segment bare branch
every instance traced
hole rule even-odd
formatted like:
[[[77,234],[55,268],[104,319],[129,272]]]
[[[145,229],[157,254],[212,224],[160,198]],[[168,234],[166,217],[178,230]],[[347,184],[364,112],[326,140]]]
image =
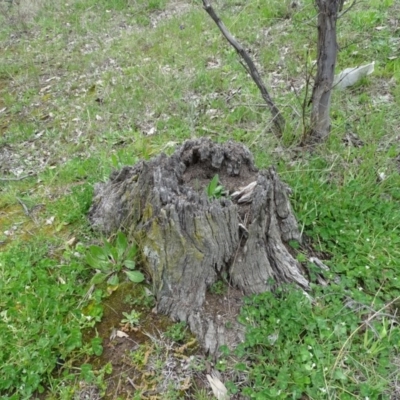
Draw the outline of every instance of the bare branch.
[[[357,0],[353,0],[352,4],[345,9],[344,11],[339,14],[338,19],[342,17],[349,11],[357,4]],[[341,9],[338,11],[342,11],[342,7]]]
[[[249,55],[240,43],[232,36],[214,10],[208,0],[202,0],[205,11],[207,12],[216,24],[224,36],[242,58],[247,65],[246,69],[259,89],[263,98],[269,107],[273,117],[273,121],[275,129],[278,135],[281,136],[284,130],[285,125],[285,121],[282,115],[270,96],[266,87],[254,63]]]

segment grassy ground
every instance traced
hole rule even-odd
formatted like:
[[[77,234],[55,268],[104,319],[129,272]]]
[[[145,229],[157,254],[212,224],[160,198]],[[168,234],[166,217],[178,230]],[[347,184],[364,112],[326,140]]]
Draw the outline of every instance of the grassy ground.
[[[2,398],[19,399],[37,398],[62,399],[81,398],[90,391],[92,397],[125,398],[117,386],[108,360],[94,361],[103,353],[102,336],[93,329],[95,322],[104,321],[110,291],[118,292],[118,287],[89,289],[93,271],[85,261],[88,245],[102,242],[89,228],[86,218],[95,182],[106,180],[111,170],[164,151],[169,153],[187,138],[207,135],[218,141],[237,139],[250,147],[260,168],[276,164],[283,179],[293,188],[293,204],[303,231],[313,242],[316,250],[327,255],[329,286],[312,288],[313,305],[295,290],[262,295],[250,300],[243,311],[243,322],[249,326],[247,340],[237,352],[250,355],[251,363],[231,366],[229,352],[216,366],[233,380],[226,383],[230,390],[255,399],[398,399],[399,333],[397,311],[399,306],[400,178],[399,173],[400,39],[399,4],[392,0],[374,0],[359,3],[339,21],[339,69],[376,61],[375,73],[350,90],[334,93],[332,108],[332,132],[328,142],[311,153],[298,147],[310,109],[302,107],[307,77],[315,56],[315,11],[312,0],[306,0],[293,9],[289,0],[217,1],[214,5],[231,31],[251,52],[289,124],[281,143],[270,132],[270,115],[249,77],[198,1],[180,0],[72,0],[67,2],[22,0],[0,3],[0,392]],[[154,338],[148,342],[141,338],[136,349],[127,349],[131,369],[151,363],[158,378],[171,348]],[[199,375],[189,383],[184,380],[163,388],[163,398],[212,399],[211,392],[202,386]],[[139,307],[145,315],[151,308],[151,302],[142,296],[138,305],[127,299],[108,328],[117,326],[131,306]],[[191,343],[177,326],[161,325],[177,343]],[[146,398],[146,387],[131,387],[131,398]],[[197,374],[206,370],[206,362],[191,367]],[[118,382],[134,378],[125,369]]]

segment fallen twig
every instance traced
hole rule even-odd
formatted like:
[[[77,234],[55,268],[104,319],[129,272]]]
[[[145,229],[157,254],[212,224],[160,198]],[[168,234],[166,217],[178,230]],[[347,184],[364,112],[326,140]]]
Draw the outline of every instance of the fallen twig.
[[[127,380],[132,386],[135,390],[139,387],[138,386],[134,384],[133,380],[128,377],[127,376]]]
[[[24,175],[19,177],[13,178],[8,178],[0,177],[0,181],[6,181],[4,182],[11,181],[19,181],[29,177],[35,176],[37,174],[33,173],[30,173],[32,174]]]
[[[21,205],[24,211],[25,215],[30,216],[30,212],[28,207],[27,207],[25,203],[23,203],[21,199],[17,197],[16,198],[17,200]]]

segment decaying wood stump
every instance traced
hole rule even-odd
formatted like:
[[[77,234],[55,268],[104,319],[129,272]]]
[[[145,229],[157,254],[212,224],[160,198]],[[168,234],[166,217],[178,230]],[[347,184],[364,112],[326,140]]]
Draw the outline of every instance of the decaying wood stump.
[[[157,311],[169,315],[175,320],[186,321],[205,349],[214,354],[222,343],[232,346],[244,337],[234,318],[240,306],[240,297],[238,293],[251,294],[271,290],[274,285],[293,282],[303,288],[308,288],[308,281],[302,274],[300,265],[287,249],[288,240],[300,240],[300,233],[288,199],[289,188],[281,181],[273,168],[258,172],[249,149],[241,144],[231,141],[224,144],[217,144],[206,138],[186,141],[170,158],[164,154],[113,173],[107,183],[96,185],[94,200],[89,215],[93,227],[108,235],[122,229],[139,244],[143,268],[151,277],[157,302]],[[231,284],[234,300],[227,295],[218,301],[212,298],[207,289],[221,277],[227,278]],[[209,198],[204,190],[216,174],[229,195],[218,199]],[[229,333],[226,322],[227,318],[231,320]]]

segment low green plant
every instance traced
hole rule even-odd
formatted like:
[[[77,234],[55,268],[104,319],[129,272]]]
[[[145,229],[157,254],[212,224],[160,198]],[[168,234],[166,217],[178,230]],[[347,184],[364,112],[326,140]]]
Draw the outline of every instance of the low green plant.
[[[126,327],[127,325],[131,328],[133,328],[139,325],[140,321],[141,313],[136,311],[137,310],[133,310],[129,313],[125,312],[121,313],[126,317],[121,320],[121,324],[125,325]]]
[[[210,290],[211,293],[219,295],[226,293],[227,289],[227,287],[225,283],[221,280],[218,280],[218,281],[211,285]]]
[[[350,399],[378,398],[384,392],[389,380],[389,367],[393,349],[397,348],[400,335],[398,327],[390,330],[388,322],[371,319],[369,324],[363,324],[367,309],[369,313],[372,306],[359,304],[356,310],[353,306],[345,309],[340,299],[339,292],[345,295],[345,290],[337,287],[318,289],[315,305],[302,291],[291,287],[281,288],[276,294],[264,293],[247,300],[242,312],[240,320],[247,328],[245,342],[238,347],[237,352],[238,357],[245,357],[248,362],[236,364],[236,369],[248,374],[249,384],[242,393],[250,398],[287,399],[316,398]],[[361,334],[360,323],[366,331]]]
[[[179,322],[167,328],[165,332],[165,336],[170,339],[176,342],[181,342],[185,339],[187,330],[187,325],[183,322]]]
[[[105,391],[106,387],[105,380],[105,376],[112,373],[112,364],[109,362],[102,367],[98,370],[94,370],[92,365],[88,363],[82,364],[80,368],[80,378],[81,380],[94,385],[98,389]],[[85,386],[82,383],[81,386]]]
[[[88,265],[95,269],[96,273],[92,279],[92,283],[97,284],[105,281],[106,279],[109,285],[119,285],[119,278],[118,273],[123,272],[133,283],[141,283],[144,279],[144,275],[139,271],[135,271],[136,265],[134,259],[137,253],[137,248],[136,244],[129,245],[126,235],[120,231],[117,235],[114,246],[109,241],[105,240],[103,246],[93,245],[89,247],[85,258]]]
[[[95,393],[99,393],[103,397],[107,388],[107,375],[111,374],[113,370],[112,363],[109,362],[97,369],[91,364],[87,362],[74,367],[74,373],[66,373],[65,366],[62,381],[52,378],[49,383],[45,399],[48,400],[56,400],[54,399],[66,400],[86,398],[90,398],[90,392],[92,392],[95,397]],[[37,400],[37,396],[32,398]]]
[[[193,399],[196,400],[209,400],[209,398],[210,398],[207,390],[205,389],[196,389],[194,390]]]
[[[147,344],[141,344],[134,352],[133,350],[130,354],[132,365],[139,368],[145,366],[147,361],[147,356],[145,355],[149,352],[149,348]]]
[[[211,199],[218,199],[222,197],[226,193],[224,188],[223,186],[219,184],[219,176],[217,173],[212,179],[208,185],[206,189],[207,196]]]
[[[176,387],[177,385],[172,382],[171,381],[168,385],[168,386],[164,395],[165,400],[182,400],[182,394],[178,388]]]
[[[140,295],[136,296],[135,296],[131,294],[130,293],[126,295],[124,299],[124,303],[134,306],[139,307],[146,309],[152,308],[154,306],[155,300],[154,296],[152,294],[147,288],[143,288],[143,290]]]
[[[16,243],[0,253],[0,391],[2,399],[30,399],[35,391],[42,392],[49,381],[52,372],[60,360],[64,360],[83,347],[81,328],[84,318],[81,307],[85,304],[83,300],[87,287],[82,283],[89,279],[88,269],[77,256],[62,256],[57,260],[48,255],[53,244],[42,240],[25,243]],[[87,350],[94,353],[101,351],[101,343],[96,339]]]
[[[150,0],[148,3],[147,9],[151,11],[157,10],[161,10],[165,8],[166,1],[164,0]]]

